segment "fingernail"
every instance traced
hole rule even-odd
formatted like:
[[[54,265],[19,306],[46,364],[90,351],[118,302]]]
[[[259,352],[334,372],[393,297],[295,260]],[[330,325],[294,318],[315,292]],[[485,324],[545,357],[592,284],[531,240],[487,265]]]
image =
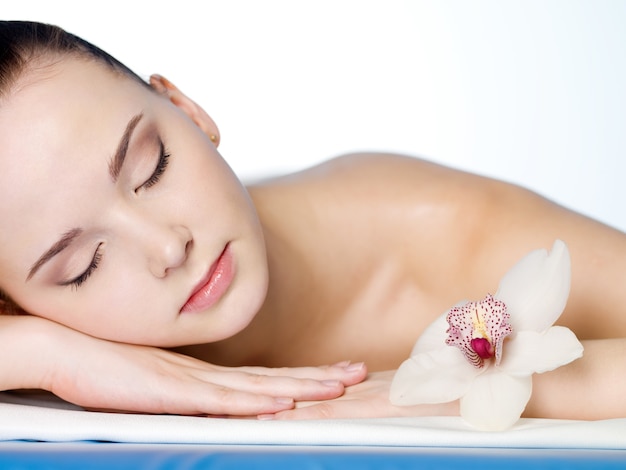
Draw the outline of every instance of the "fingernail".
[[[364,366],[364,363],[362,362],[358,362],[360,363],[355,363],[350,365],[345,368],[346,371],[351,373],[358,372],[362,370]]]
[[[325,380],[321,382],[324,385],[330,387],[337,387],[341,385],[341,382],[337,380]]]
[[[350,365],[350,361],[348,360],[344,361],[342,361],[337,363],[332,366],[335,367],[345,368]]]
[[[292,405],[295,403],[294,402],[293,398],[277,397],[274,399],[277,404],[284,405]]]
[[[259,420],[274,420],[275,418],[276,417],[272,414],[261,414],[263,415],[258,415],[257,418]]]

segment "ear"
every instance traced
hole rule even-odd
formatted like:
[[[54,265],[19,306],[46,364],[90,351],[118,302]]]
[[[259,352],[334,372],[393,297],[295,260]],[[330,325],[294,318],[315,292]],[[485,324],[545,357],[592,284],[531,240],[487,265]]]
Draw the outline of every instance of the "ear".
[[[169,80],[159,75],[155,74],[150,77],[150,84],[154,90],[161,94],[166,96],[171,102],[185,112],[205,134],[207,134],[216,147],[219,145],[220,139],[219,131],[215,123],[210,116],[206,113],[202,107],[189,98],[183,93],[173,84]]]

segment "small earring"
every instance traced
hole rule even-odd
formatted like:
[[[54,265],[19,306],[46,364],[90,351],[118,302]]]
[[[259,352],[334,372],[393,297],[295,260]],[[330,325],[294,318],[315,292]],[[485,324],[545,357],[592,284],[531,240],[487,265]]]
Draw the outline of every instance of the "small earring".
[[[214,134],[210,134],[209,136],[211,141],[214,143],[217,141],[217,136]]]

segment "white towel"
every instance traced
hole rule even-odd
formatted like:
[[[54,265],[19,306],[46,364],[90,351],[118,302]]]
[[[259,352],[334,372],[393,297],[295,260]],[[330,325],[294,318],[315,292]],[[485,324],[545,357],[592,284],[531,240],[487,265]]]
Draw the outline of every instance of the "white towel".
[[[266,421],[158,415],[110,413],[85,411],[45,394],[26,394],[0,393],[0,440],[77,441],[104,441],[136,443],[276,445],[396,446],[439,447],[474,447],[580,449],[626,449],[626,419],[586,421],[523,419],[508,431],[489,433],[474,430],[457,417],[386,418],[301,421]]]

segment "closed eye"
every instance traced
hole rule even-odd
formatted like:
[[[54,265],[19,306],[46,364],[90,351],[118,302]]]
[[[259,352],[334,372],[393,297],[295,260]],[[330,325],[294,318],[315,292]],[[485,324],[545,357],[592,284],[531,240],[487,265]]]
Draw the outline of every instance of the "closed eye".
[[[76,289],[89,279],[89,278],[97,268],[102,258],[102,254],[101,249],[102,243],[100,243],[97,248],[88,267],[83,273],[76,277],[68,281],[61,282],[61,285],[66,286],[71,286]]]
[[[168,166],[170,154],[167,151],[162,141],[159,138],[159,156],[157,164],[152,174],[138,189],[148,189],[158,183],[163,174]]]

